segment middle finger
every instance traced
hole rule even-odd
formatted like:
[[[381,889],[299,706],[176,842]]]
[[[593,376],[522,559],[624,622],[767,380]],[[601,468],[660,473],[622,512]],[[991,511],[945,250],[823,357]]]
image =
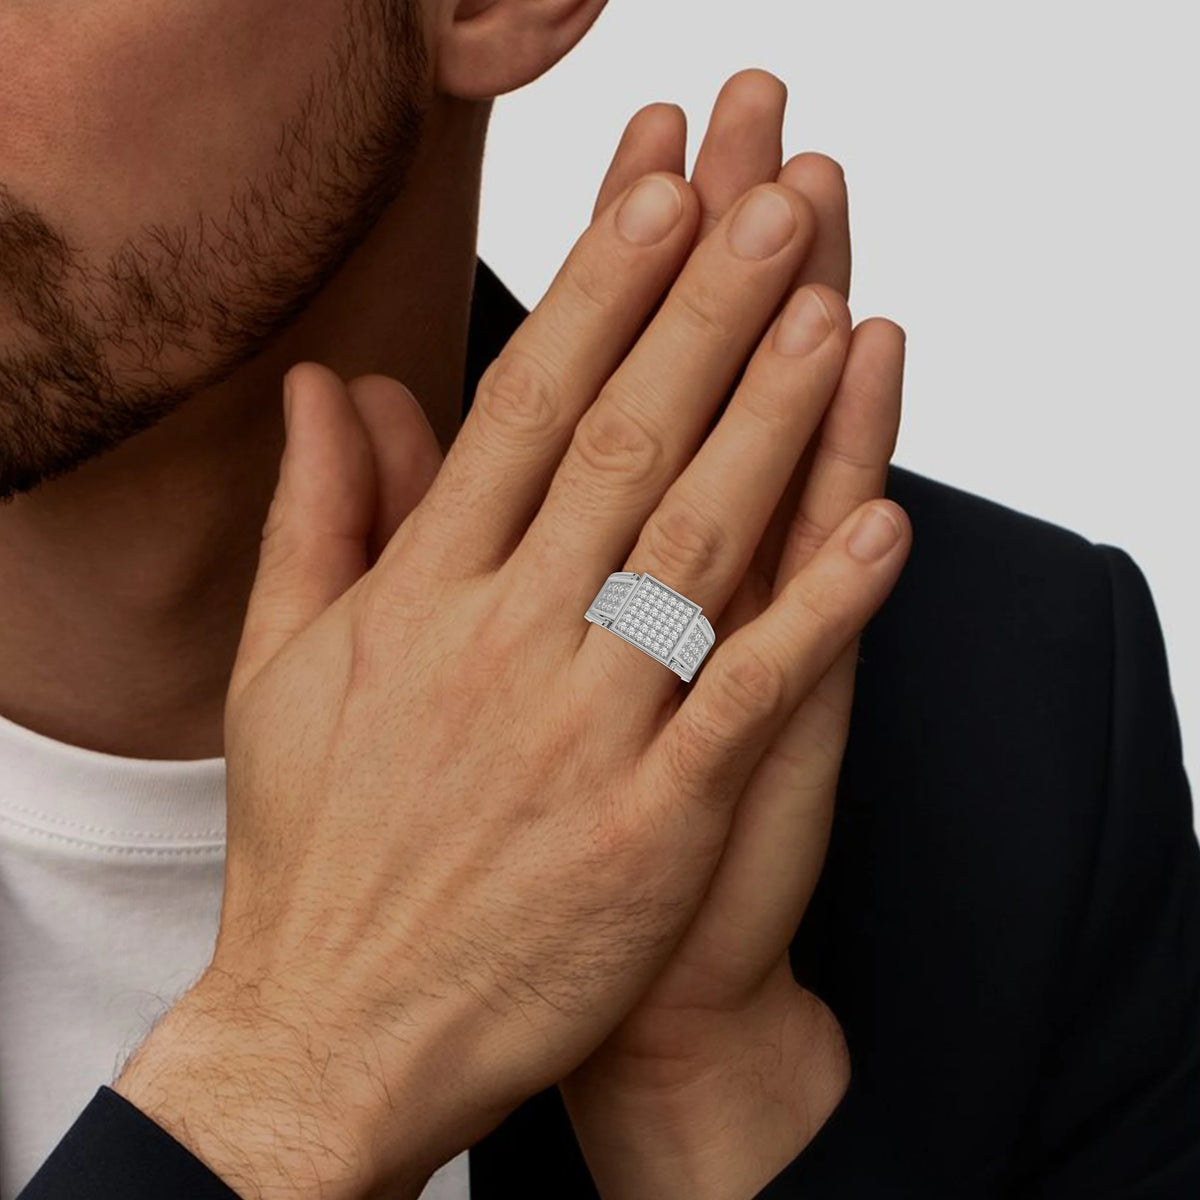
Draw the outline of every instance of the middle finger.
[[[509,564],[518,577],[537,577],[540,594],[559,604],[575,605],[580,615],[604,579],[629,552],[645,520],[691,456],[783,298],[813,238],[815,223],[810,203],[798,193],[774,182],[753,189],[722,222],[722,227],[697,247],[645,332],[578,423],[544,501]],[[547,577],[560,581],[546,589]]]

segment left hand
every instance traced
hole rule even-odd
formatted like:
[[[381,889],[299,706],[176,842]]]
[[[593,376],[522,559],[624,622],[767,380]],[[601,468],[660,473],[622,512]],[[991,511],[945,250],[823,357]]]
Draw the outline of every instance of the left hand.
[[[773,743],[740,801],[727,845],[702,907],[663,971],[626,1020],[559,1086],[590,1168],[605,1200],[639,1197],[749,1198],[798,1155],[842,1097],[849,1078],[849,1060],[839,1024],[823,1003],[794,980],[787,950],[814,891],[827,849],[840,766],[849,724],[858,641],[847,650]],[[846,515],[866,500],[882,495],[899,422],[905,334],[893,322],[871,318],[855,328],[841,384],[737,592],[717,625],[718,640],[758,614]],[[691,179],[705,209],[702,237],[749,187],[774,179],[806,194],[820,218],[815,243],[795,285],[818,281],[849,295],[851,253],[845,184],[838,164],[818,154],[799,154],[780,166],[785,89],[776,77],[752,69],[733,76],[721,91]],[[597,212],[641,173],[661,169],[684,173],[685,129],[680,109],[653,104],[633,118],[602,188]]]

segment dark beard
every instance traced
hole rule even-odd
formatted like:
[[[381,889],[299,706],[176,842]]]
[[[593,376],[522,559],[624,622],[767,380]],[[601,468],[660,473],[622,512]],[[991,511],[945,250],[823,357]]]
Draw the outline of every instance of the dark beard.
[[[0,184],[0,502],[73,468],[151,426],[197,390],[223,379],[289,325],[368,234],[403,185],[420,140],[426,114],[428,61],[419,5],[411,0],[353,0],[344,38],[323,75],[312,80],[300,109],[280,130],[276,162],[265,175],[242,183],[219,218],[202,213],[188,227],[143,227],[107,262],[95,265],[79,255],[60,232]]]

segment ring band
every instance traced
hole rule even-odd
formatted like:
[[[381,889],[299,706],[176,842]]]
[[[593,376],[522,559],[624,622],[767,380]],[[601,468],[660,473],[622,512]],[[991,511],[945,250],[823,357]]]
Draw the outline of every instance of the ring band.
[[[715,634],[709,621],[702,615],[700,606],[646,573],[618,572],[609,576],[584,615],[586,619],[611,631],[676,672],[684,682],[690,682],[715,641]]]

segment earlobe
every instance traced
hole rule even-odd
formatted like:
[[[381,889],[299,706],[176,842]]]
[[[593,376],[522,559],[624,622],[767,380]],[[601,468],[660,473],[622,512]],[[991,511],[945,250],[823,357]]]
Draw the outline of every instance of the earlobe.
[[[435,83],[439,92],[464,99],[489,99],[515,90],[540,77],[571,50],[600,15],[608,0],[446,0],[437,34]]]

